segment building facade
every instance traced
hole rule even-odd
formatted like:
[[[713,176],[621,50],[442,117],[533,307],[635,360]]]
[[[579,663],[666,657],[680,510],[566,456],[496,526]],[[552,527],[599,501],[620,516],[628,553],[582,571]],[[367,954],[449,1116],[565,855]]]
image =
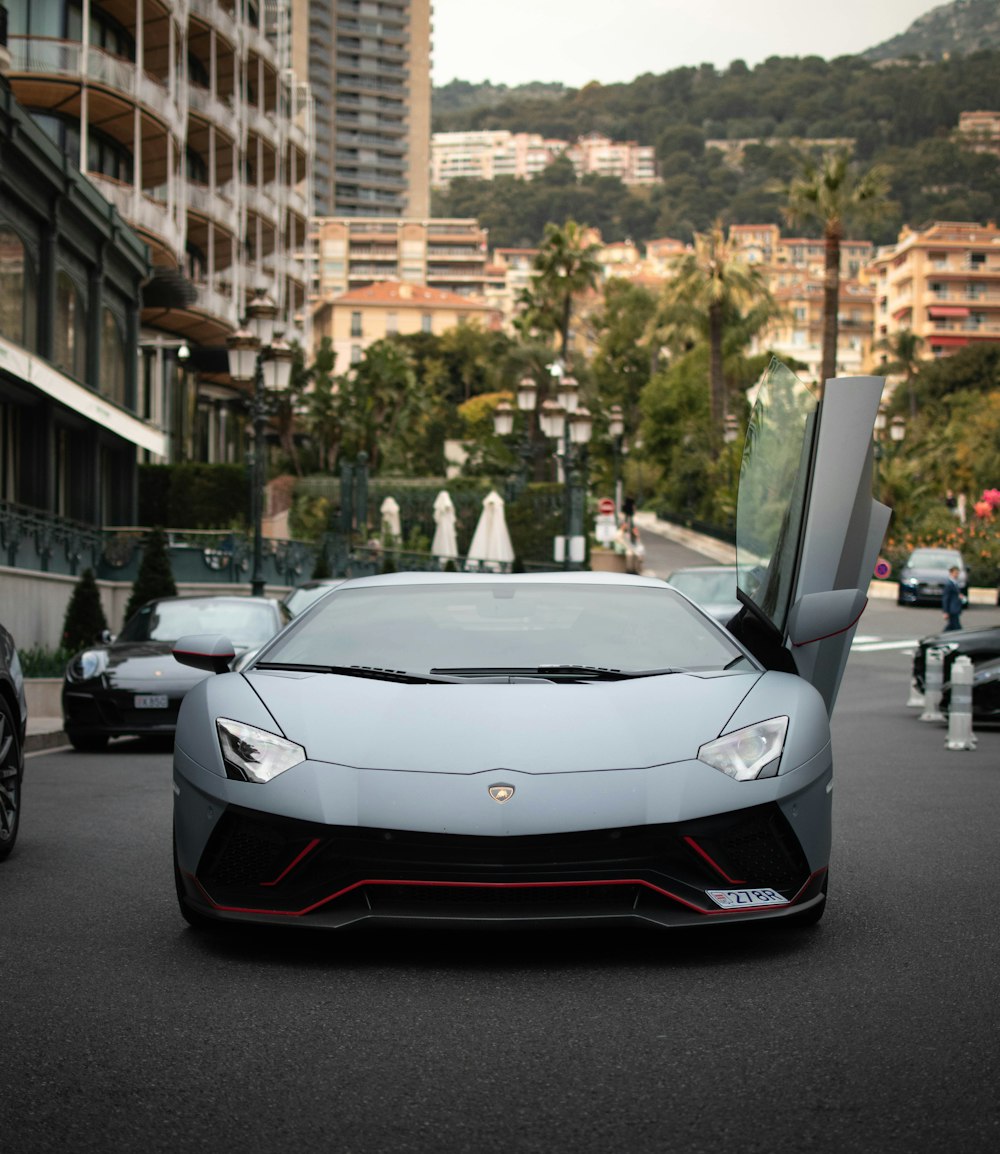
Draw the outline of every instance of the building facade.
[[[424,217],[429,214],[429,153],[431,97],[431,0],[291,0],[291,64],[296,74],[308,80],[315,106],[314,216],[353,216]]]
[[[477,131],[434,133],[431,139],[431,183],[434,188],[446,188],[452,180],[463,177],[486,180],[507,176],[531,180],[561,155],[566,155],[571,161],[579,178],[590,174],[615,177],[630,185],[647,185],[657,182],[655,148],[632,141],[622,142],[614,141],[600,133],[591,133],[573,141],[544,137],[539,134],[513,133],[508,130],[483,130]]]
[[[141,296],[136,416],[168,434],[165,454],[143,449],[146,459],[236,461],[245,454],[246,395],[229,380],[225,338],[237,329],[250,297],[265,290],[277,304],[286,339],[308,343],[309,216],[311,204],[312,106],[307,85],[291,70],[291,0],[187,0],[7,0],[9,79],[15,96],[72,167],[78,169],[148,247],[152,270]]]
[[[335,369],[341,372],[362,360],[365,349],[374,342],[393,336],[420,333],[439,335],[461,324],[475,323],[484,328],[498,329],[501,322],[500,312],[483,301],[470,299],[447,291],[396,281],[383,281],[361,288],[353,289],[323,304],[315,315],[314,334],[317,341],[330,338],[336,356]]]
[[[440,289],[463,297],[485,298],[490,277],[488,270],[487,232],[473,219],[400,219],[372,217],[368,218],[322,218],[314,221],[317,256],[315,295],[317,305],[349,291],[382,281],[400,281]]]
[[[6,78],[0,75],[0,506],[4,565],[17,566],[21,535],[32,511],[47,515],[48,548],[72,548],[69,526],[126,525],[135,523],[137,451],[165,455],[166,435],[145,418],[144,382],[138,371],[140,289],[150,270],[146,245],[78,171],[66,164],[61,151],[16,100]]]
[[[995,222],[935,222],[922,229],[903,228],[895,245],[880,248],[872,262],[876,299],[876,330],[878,338],[886,338],[899,331],[909,330],[924,340],[924,352],[939,358],[976,342],[1000,342],[1000,232]]]
[[[747,263],[760,271],[781,312],[756,342],[759,348],[769,348],[779,355],[791,357],[807,366],[801,374],[818,381],[822,365],[825,245],[821,238],[783,237],[777,224],[732,225],[729,230],[729,242]],[[865,373],[871,365],[874,322],[874,291],[866,271],[874,251],[872,242],[847,238],[841,241],[837,369],[844,376]]]

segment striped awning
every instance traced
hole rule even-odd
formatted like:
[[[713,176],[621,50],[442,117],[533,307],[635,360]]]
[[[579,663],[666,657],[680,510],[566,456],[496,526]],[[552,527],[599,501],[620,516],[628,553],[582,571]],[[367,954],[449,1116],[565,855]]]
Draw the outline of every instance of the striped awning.
[[[928,309],[928,315],[934,318],[957,317],[967,317],[971,314],[969,308],[960,306],[933,306]]]

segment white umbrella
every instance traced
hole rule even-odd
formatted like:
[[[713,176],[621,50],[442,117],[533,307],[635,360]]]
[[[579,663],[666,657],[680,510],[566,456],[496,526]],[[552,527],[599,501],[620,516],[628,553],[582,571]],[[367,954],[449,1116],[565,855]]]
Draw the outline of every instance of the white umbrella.
[[[435,499],[433,507],[433,515],[436,527],[431,546],[431,552],[434,557],[442,561],[457,558],[458,550],[455,524],[456,512],[452,499],[446,490],[441,490]]]
[[[483,501],[483,511],[477,524],[467,556],[468,567],[487,569],[496,571],[513,562],[515,556],[504,513],[504,501],[496,491],[491,491]]]
[[[399,504],[390,496],[384,499],[380,507],[381,523],[383,536],[389,536],[398,542],[401,537],[401,526]]]

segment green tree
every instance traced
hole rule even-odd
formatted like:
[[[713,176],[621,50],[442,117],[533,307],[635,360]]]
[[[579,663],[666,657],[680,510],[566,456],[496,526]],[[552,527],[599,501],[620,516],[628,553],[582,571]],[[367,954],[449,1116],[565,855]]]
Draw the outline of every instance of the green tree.
[[[87,567],[76,584],[65,612],[62,634],[62,647],[73,654],[99,641],[108,624],[100,599],[100,595],[93,570]]]
[[[562,227],[552,223],[546,225],[544,239],[535,260],[531,286],[523,291],[520,301],[523,307],[522,328],[557,336],[559,356],[565,363],[568,359],[574,300],[597,285],[601,269],[595,257],[600,247],[589,239],[586,228],[570,218]]]
[[[153,527],[147,536],[137,576],[133,584],[131,594],[125,610],[124,620],[128,621],[135,612],[150,600],[178,595],[171,568],[166,533],[162,527]]]
[[[333,374],[335,359],[331,338],[324,337],[317,351],[310,373],[311,387],[305,397],[304,425],[315,451],[318,466],[322,471],[331,472],[335,470],[344,433],[337,387]]]
[[[883,374],[902,375],[909,404],[909,416],[914,419],[917,415],[917,407],[914,381],[919,372],[921,364],[920,350],[924,343],[923,338],[908,329],[901,329],[875,342],[875,348],[886,354],[883,358],[880,367]]]
[[[851,224],[874,222],[888,210],[888,174],[881,166],[858,172],[846,148],[826,151],[819,159],[811,155],[803,156],[800,172],[787,187],[786,219],[790,225],[814,224],[821,228],[825,247],[823,301],[823,343],[820,388],[824,387],[825,381],[836,376],[839,327],[840,249],[847,229]]]
[[[694,250],[677,260],[675,277],[666,284],[654,322],[653,337],[658,333],[676,349],[690,348],[701,338],[708,346],[709,414],[711,436],[721,438],[727,407],[726,383],[724,367],[726,329],[738,330],[744,344],[776,314],[776,307],[759,271],[746,263],[728,242],[721,221],[717,221],[709,232],[696,234]]]

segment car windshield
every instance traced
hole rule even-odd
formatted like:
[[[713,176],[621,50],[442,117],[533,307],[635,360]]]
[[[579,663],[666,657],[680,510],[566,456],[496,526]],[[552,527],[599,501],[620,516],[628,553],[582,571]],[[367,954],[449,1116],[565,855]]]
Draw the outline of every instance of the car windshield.
[[[420,673],[443,669],[533,669],[545,665],[586,665],[619,670],[682,668],[695,671],[719,670],[741,659],[742,652],[731,638],[669,588],[520,580],[499,583],[470,577],[457,581],[344,588],[323,599],[293,625],[262,657],[267,664],[326,666],[365,666]]]
[[[289,613],[293,615],[298,615],[309,605],[322,596],[328,593],[336,586],[332,583],[325,583],[319,585],[298,587],[288,594],[284,600],[284,604]]]
[[[961,568],[960,558],[955,554],[950,553],[928,552],[915,551],[911,556],[909,562],[910,566],[933,570],[945,571],[956,565]]]
[[[198,634],[223,634],[239,649],[259,647],[275,633],[277,624],[274,612],[267,604],[236,598],[205,598],[155,602],[141,608],[126,624],[116,640],[134,642],[157,641],[172,642],[185,635]]]
[[[693,600],[699,603],[736,602],[736,570],[732,568],[720,568],[716,570],[677,571],[667,578],[669,584],[680,590]]]

